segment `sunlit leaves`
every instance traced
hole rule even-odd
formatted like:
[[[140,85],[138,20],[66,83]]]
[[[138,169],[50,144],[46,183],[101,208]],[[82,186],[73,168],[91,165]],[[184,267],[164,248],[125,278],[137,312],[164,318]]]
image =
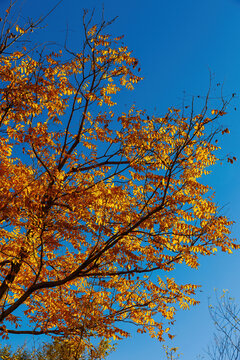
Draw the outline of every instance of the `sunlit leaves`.
[[[117,95],[122,90],[131,90],[142,79],[134,73],[138,63],[129,50],[120,43],[121,39],[104,34],[104,24],[89,26],[85,25],[85,40],[83,48],[77,53],[67,51],[67,59],[61,51],[39,56],[35,53],[14,52],[0,56],[0,116],[1,120],[0,151],[1,226],[0,231],[0,289],[2,334],[6,335],[5,321],[11,320],[17,328],[19,320],[11,315],[20,305],[25,305],[24,314],[33,324],[32,334],[42,333],[70,337],[91,349],[91,338],[96,336],[117,339],[130,335],[120,326],[125,321],[136,324],[140,333],[148,332],[161,341],[166,332],[171,339],[170,329],[177,307],[185,309],[197,303],[193,296],[198,286],[191,284],[178,284],[168,275],[179,263],[197,269],[199,255],[210,255],[218,249],[231,253],[238,246],[229,237],[231,223],[225,216],[219,216],[210,188],[201,182],[201,178],[217,160],[215,153],[219,148],[213,144],[214,135],[207,126],[224,113],[225,105],[207,115],[205,106],[198,114],[182,114],[179,109],[169,108],[165,116],[150,116],[133,106],[124,113],[117,107]],[[153,271],[160,271],[157,279]],[[17,331],[9,327],[8,332]]]

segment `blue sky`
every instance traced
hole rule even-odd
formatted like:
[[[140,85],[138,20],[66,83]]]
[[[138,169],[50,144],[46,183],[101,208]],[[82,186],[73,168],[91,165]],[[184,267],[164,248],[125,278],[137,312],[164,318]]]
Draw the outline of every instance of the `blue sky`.
[[[214,80],[213,85],[219,82],[223,85],[223,93],[228,97],[235,91],[237,95],[234,104],[229,108],[227,116],[222,119],[222,124],[230,129],[230,134],[222,138],[222,156],[228,153],[233,154],[240,160],[239,142],[240,126],[239,98],[240,88],[240,0],[150,0],[146,1],[140,0],[103,1],[95,0],[65,0],[47,20],[48,27],[39,31],[39,38],[44,41],[55,41],[63,44],[67,25],[69,29],[69,43],[77,48],[81,43],[81,21],[83,8],[95,9],[96,15],[100,13],[103,4],[106,20],[119,16],[109,31],[117,35],[125,34],[124,41],[139,60],[144,80],[123,100],[127,103],[135,101],[137,108],[146,109],[150,113],[164,114],[168,107],[181,105],[184,95],[187,101],[194,95],[205,95],[208,88],[210,71]],[[218,253],[213,257],[202,258],[200,267],[197,271],[181,267],[173,274],[179,282],[192,282],[203,286],[198,295],[201,304],[189,311],[180,311],[177,315],[174,330],[176,336],[171,345],[179,346],[184,360],[192,360],[206,348],[212,335],[213,327],[208,312],[208,296],[214,297],[214,288],[230,290],[232,296],[240,303],[239,263],[239,253],[230,256]],[[239,237],[239,222],[240,206],[239,195],[240,175],[239,161],[232,165],[224,163],[213,169],[212,175],[205,179],[216,191],[217,202],[224,207],[222,211],[237,223],[232,228],[234,237]],[[110,356],[108,360],[119,360],[123,358],[127,360],[152,360],[164,358],[160,343],[151,339],[146,335],[136,335],[133,327],[133,337],[119,343],[116,351]],[[26,0],[22,6],[22,16],[35,18],[46,13],[56,2],[55,0]],[[0,7],[4,8],[8,2],[1,0]]]

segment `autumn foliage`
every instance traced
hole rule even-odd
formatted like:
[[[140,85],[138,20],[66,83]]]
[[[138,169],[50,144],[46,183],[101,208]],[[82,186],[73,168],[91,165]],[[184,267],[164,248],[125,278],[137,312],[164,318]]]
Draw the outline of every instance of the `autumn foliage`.
[[[200,182],[201,176],[208,173],[207,168],[216,163],[214,136],[214,122],[223,115],[227,103],[223,101],[221,109],[207,112],[208,95],[200,113],[193,113],[193,105],[187,113],[171,107],[164,117],[150,116],[133,106],[124,114],[117,106],[118,92],[124,88],[131,90],[140,81],[138,63],[120,38],[115,38],[106,33],[107,22],[96,25],[85,15],[84,20],[84,39],[82,49],[75,53],[67,48],[52,53],[26,48],[29,43],[19,42],[35,28],[36,23],[11,27],[8,8],[3,25],[0,60],[0,222],[0,307],[1,334],[5,336],[12,334],[47,334],[78,339],[84,348],[92,337],[119,339],[128,335],[123,322],[136,323],[139,332],[149,332],[151,336],[160,339],[168,332],[177,307],[185,309],[197,302],[193,297],[197,286],[192,284],[177,284],[170,272],[179,264],[197,268],[199,255],[210,255],[218,249],[231,253],[238,246],[229,237],[231,221],[219,214],[210,187]]]

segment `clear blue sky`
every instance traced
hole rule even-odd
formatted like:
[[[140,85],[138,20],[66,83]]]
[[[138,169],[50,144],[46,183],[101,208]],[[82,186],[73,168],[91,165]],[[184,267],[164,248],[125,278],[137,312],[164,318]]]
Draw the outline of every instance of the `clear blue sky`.
[[[229,95],[234,92],[240,95],[240,0],[133,0],[104,0],[65,0],[47,20],[48,27],[38,32],[41,39],[63,43],[67,25],[69,29],[69,41],[76,46],[81,43],[80,31],[83,8],[94,9],[98,15],[103,3],[107,19],[119,16],[118,20],[112,25],[112,32],[117,35],[125,34],[125,42],[139,60],[144,80],[129,97],[126,101],[135,101],[139,108],[163,114],[168,106],[181,104],[184,92],[189,100],[192,95],[205,95],[209,85],[209,69],[216,82],[224,83],[224,94]],[[213,257],[202,258],[199,270],[177,269],[174,275],[179,282],[191,282],[202,285],[202,292],[197,295],[202,304],[189,311],[182,311],[178,313],[174,330],[176,337],[172,345],[179,346],[184,360],[194,360],[198,354],[202,354],[210,340],[213,329],[208,312],[207,300],[209,296],[214,296],[214,288],[230,290],[233,297],[240,304],[239,253],[230,256],[218,253]],[[216,198],[219,204],[225,206],[223,212],[236,221],[233,231],[233,237],[240,237],[239,221],[240,207],[239,195],[240,175],[239,164],[240,158],[239,144],[240,124],[239,98],[238,95],[235,104],[237,111],[231,107],[227,116],[223,118],[223,124],[230,129],[230,135],[223,137],[222,154],[230,153],[236,156],[239,161],[233,165],[222,164],[213,169],[213,174],[206,180],[216,191]],[[133,337],[119,343],[116,352],[110,356],[108,360],[152,360],[164,358],[160,344],[145,335],[136,335],[133,328]],[[46,13],[56,2],[55,0],[26,0],[23,4],[22,15],[35,18]],[[0,0],[0,7],[4,8],[8,1]]]

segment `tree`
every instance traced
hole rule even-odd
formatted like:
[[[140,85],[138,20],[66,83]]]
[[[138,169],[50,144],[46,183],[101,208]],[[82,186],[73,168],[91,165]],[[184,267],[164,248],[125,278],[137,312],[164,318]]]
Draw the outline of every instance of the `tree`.
[[[236,360],[240,359],[240,307],[235,303],[234,299],[229,295],[228,291],[224,290],[222,295],[219,298],[216,292],[216,305],[209,304],[209,311],[215,327],[216,331],[212,344],[208,348],[207,353],[210,359],[215,360]]]
[[[181,111],[170,107],[165,117],[148,116],[146,112],[132,106],[125,114],[116,106],[116,94],[123,89],[133,90],[133,86],[140,81],[138,63],[119,36],[114,38],[105,32],[110,22],[103,21],[97,26],[86,12],[83,21],[84,31],[82,48],[78,53],[67,48],[47,54],[45,49],[31,48],[31,42],[24,42],[25,37],[38,27],[38,22],[20,26],[9,22],[11,4],[2,23],[0,70],[1,85],[0,92],[0,186],[1,190],[0,227],[0,310],[1,333],[3,337],[13,334],[44,334],[71,339],[91,351],[94,338],[119,339],[129,335],[123,324],[129,322],[138,325],[138,332],[147,332],[161,341],[165,332],[171,338],[169,331],[177,305],[184,309],[197,303],[193,296],[198,286],[193,284],[178,284],[168,274],[179,263],[194,268],[198,267],[198,255],[212,255],[218,248],[229,253],[240,247],[229,238],[231,221],[219,214],[210,189],[199,180],[217,160],[214,151],[219,149],[213,139],[219,131],[215,121],[224,114],[228,101],[221,98],[220,108],[208,110],[209,94],[207,94],[202,111],[194,112],[195,102]],[[16,316],[15,310],[21,311],[21,317]]]
[[[167,360],[176,360],[180,358],[180,353],[179,355],[178,350],[180,348],[176,347],[171,347],[171,348],[168,346],[163,344],[163,350],[165,351],[166,359]]]
[[[30,350],[26,348],[26,345],[19,347],[14,351],[12,351],[11,346],[6,345],[3,347],[0,346],[0,356],[1,360],[85,360],[87,359],[92,360],[96,360],[105,359],[115,347],[106,340],[101,340],[99,347],[94,349],[90,354],[81,351],[81,347],[71,342],[62,340],[55,339],[52,343],[45,343],[41,345],[38,349],[34,348]]]

